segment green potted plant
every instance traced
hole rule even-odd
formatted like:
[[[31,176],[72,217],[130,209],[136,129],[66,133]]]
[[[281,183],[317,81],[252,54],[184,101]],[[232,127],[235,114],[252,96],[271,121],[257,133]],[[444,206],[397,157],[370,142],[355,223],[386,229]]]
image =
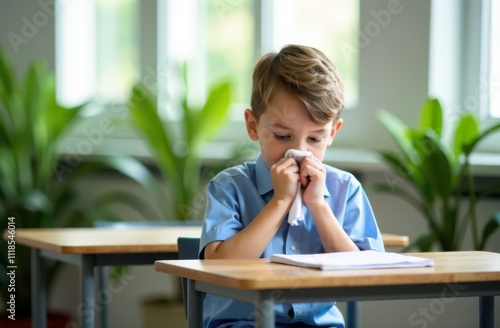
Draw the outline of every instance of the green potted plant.
[[[409,127],[388,111],[380,111],[377,116],[395,142],[399,151],[385,151],[379,152],[385,162],[399,177],[387,179],[385,183],[372,184],[367,189],[372,192],[383,192],[402,198],[416,208],[427,222],[429,231],[417,239],[410,247],[417,247],[422,251],[429,251],[434,246],[443,251],[459,250],[465,234],[470,229],[474,249],[483,250],[489,238],[497,229],[500,224],[500,215],[495,213],[481,229],[479,226],[476,212],[478,201],[500,188],[500,183],[493,183],[477,194],[470,158],[476,147],[484,138],[500,130],[500,122],[481,132],[478,118],[470,112],[461,114],[454,127],[451,140],[447,142],[443,132],[443,112],[438,99],[428,99],[421,110],[419,127]],[[407,182],[412,188],[406,188],[402,181]],[[462,196],[464,187],[467,191],[467,197]]]
[[[61,157],[59,149],[66,134],[79,120],[83,105],[69,108],[60,105],[56,100],[56,89],[55,78],[43,61],[34,61],[29,67],[24,81],[19,81],[13,66],[0,47],[0,230],[4,236],[15,236],[15,229],[29,228],[68,227],[91,226],[93,219],[116,219],[106,205],[119,203],[134,206],[135,210],[142,206],[135,198],[123,192],[109,193],[98,199],[82,200],[77,189],[78,182],[94,173],[107,169],[112,169],[145,186],[152,184],[150,174],[137,160],[127,157],[105,157],[90,159],[71,165],[60,161]],[[14,238],[0,238],[0,297],[6,301],[15,294],[15,313],[16,323],[31,315],[30,253],[28,248],[13,244]],[[56,262],[48,262],[47,282],[49,293],[61,264]],[[15,265],[15,291],[7,288],[9,281],[6,267]],[[9,257],[8,250],[15,245],[15,257]],[[14,320],[6,319],[11,326]]]
[[[232,83],[228,81],[223,81],[211,87],[205,102],[201,107],[190,105],[188,99],[187,69],[185,65],[182,72],[185,91],[179,101],[179,106],[181,110],[178,120],[172,121],[166,121],[161,117],[155,101],[153,91],[140,84],[134,86],[129,101],[129,106],[133,123],[143,136],[150,150],[154,162],[158,169],[162,180],[167,188],[168,194],[166,195],[170,200],[167,207],[174,211],[164,210],[165,219],[172,220],[189,221],[199,219],[191,213],[193,201],[200,189],[200,174],[202,166],[202,148],[224,124],[227,120],[232,96]]]

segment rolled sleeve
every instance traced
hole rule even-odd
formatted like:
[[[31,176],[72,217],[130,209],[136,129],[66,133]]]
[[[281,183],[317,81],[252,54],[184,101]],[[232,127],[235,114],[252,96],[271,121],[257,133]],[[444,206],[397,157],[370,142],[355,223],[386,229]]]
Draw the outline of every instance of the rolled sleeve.
[[[229,183],[224,183],[226,179],[222,178],[210,182],[207,188],[207,204],[203,228],[200,241],[200,258],[204,259],[204,249],[210,242],[221,240],[225,240],[231,237],[243,229],[243,226],[239,218],[238,204],[235,198],[234,186]]]

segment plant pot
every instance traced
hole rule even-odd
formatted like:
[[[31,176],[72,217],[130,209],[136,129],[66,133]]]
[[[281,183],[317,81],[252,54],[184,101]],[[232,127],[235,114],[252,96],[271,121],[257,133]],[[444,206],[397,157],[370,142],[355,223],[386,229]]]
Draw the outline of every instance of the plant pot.
[[[70,315],[61,313],[47,313],[47,328],[65,328],[70,327],[70,323],[72,323],[72,318]],[[14,321],[5,316],[0,316],[0,327],[19,328],[32,328],[32,317],[16,317]]]
[[[165,298],[155,298],[153,299],[148,299],[143,301],[141,305],[142,323],[142,328],[154,328],[161,327],[166,325],[170,328],[183,328],[187,327],[187,322],[185,317],[183,301],[176,301],[168,300]]]

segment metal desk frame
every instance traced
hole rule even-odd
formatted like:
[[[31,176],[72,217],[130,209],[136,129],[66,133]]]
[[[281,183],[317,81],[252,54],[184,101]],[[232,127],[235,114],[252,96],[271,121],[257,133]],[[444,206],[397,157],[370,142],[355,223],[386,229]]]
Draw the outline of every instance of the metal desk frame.
[[[98,270],[96,275],[94,269],[101,269],[107,266],[132,265],[151,265],[156,259],[178,259],[178,252],[168,253],[161,252],[143,253],[84,254],[62,254],[36,248],[32,248],[31,253],[31,264],[32,270],[31,274],[32,292],[32,310],[33,328],[46,328],[47,316],[47,297],[46,278],[45,259],[52,259],[66,263],[73,264],[79,268],[80,276],[80,288],[81,292],[80,301],[80,323],[79,327],[86,328],[91,328],[95,327],[95,313],[94,309],[95,299],[95,292],[96,286],[105,286],[103,270]],[[109,321],[106,308],[105,306],[99,316],[101,327],[109,327]],[[96,279],[102,283],[96,285]]]
[[[381,285],[375,286],[333,287],[289,289],[280,289],[280,299],[284,299],[288,302],[316,302],[336,300],[341,301],[393,300],[400,299],[441,298],[443,291],[449,284],[438,283],[434,284],[423,283],[418,284]],[[279,299],[272,299],[276,294],[276,289],[264,290],[247,290],[231,288],[188,279],[188,328],[202,328],[202,293],[210,293],[252,303],[255,305],[255,320],[257,328],[268,328],[275,327],[274,303],[279,303]],[[466,289],[462,290],[456,297],[479,297],[480,317],[479,328],[494,328],[494,295],[500,295],[500,281],[492,282],[474,282],[468,283],[460,282],[461,285],[467,285]]]

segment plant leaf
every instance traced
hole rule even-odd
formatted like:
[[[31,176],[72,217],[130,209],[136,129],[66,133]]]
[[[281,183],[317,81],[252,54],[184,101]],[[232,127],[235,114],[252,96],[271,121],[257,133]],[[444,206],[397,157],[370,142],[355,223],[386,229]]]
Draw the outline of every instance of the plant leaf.
[[[490,219],[485,226],[483,230],[479,248],[478,250],[482,250],[484,249],[489,238],[498,228],[500,225],[500,212],[496,212]]]
[[[48,78],[48,73],[46,65],[42,62],[34,62],[28,70],[25,83],[24,106],[23,110],[25,115],[30,121],[26,126],[25,134],[33,139],[29,141],[29,147],[33,149],[33,154],[37,159],[41,157],[41,152],[48,152],[49,139],[49,135],[51,127],[47,125],[47,120],[48,121],[46,109],[48,105],[48,101],[47,92],[49,92],[49,87],[46,82]]]
[[[414,151],[411,140],[409,137],[409,128],[400,120],[392,114],[384,110],[380,110],[377,115],[380,121],[384,126],[405,156],[411,161]]]
[[[396,174],[400,174],[402,179],[408,179],[411,177],[412,173],[411,163],[410,163],[401,157],[403,156],[399,156],[391,152],[381,151],[380,155],[385,162],[389,165]]]
[[[433,196],[432,191],[425,187],[426,182],[420,171],[418,166],[413,162],[409,161],[394,154],[386,152],[381,152],[381,156],[383,157],[384,161],[392,167],[395,172],[394,175],[401,174],[400,179],[395,178],[392,180],[408,180],[413,183],[413,185],[424,197],[427,201],[432,202],[433,200]]]
[[[183,124],[183,138],[187,145],[192,145],[194,135],[198,132],[197,129],[198,128],[196,123],[199,118],[199,108],[191,108],[189,105],[189,96],[188,92],[189,88],[188,75],[188,67],[187,63],[183,63],[181,67],[181,75],[185,92],[181,100],[181,106],[183,117],[181,121]],[[192,154],[194,150],[188,148],[188,152]]]
[[[106,168],[114,170],[118,172],[122,175],[130,179],[147,190],[152,197],[156,198],[156,204],[164,204],[164,196],[160,186],[155,178],[142,162],[132,157],[124,156],[107,156],[94,160],[94,164],[101,164]],[[165,211],[164,207],[159,210]]]
[[[441,144],[439,140],[433,133],[429,133],[421,140],[421,148],[419,151],[422,157],[422,161],[421,172],[423,173],[427,188],[433,189],[440,195],[443,200],[448,198],[452,191],[452,182],[455,181],[452,175],[453,170],[452,165],[449,159],[446,151]]]
[[[17,83],[17,77],[14,72],[13,66],[12,65],[5,54],[4,50],[0,46],[0,101],[7,107],[9,95],[11,95]]]
[[[13,199],[16,195],[17,190],[16,187],[16,179],[15,160],[14,156],[10,150],[0,148],[0,159],[1,157],[0,166],[0,193],[2,201],[6,199]]]
[[[434,99],[428,99],[424,105],[421,111],[420,118],[420,130],[424,132],[430,129],[434,131],[437,136],[441,137],[443,123],[443,119],[442,108],[438,99],[432,98]]]
[[[500,123],[497,123],[485,130],[480,134],[479,134],[475,140],[474,140],[469,144],[465,146],[464,147],[464,151],[466,155],[470,154],[474,149],[477,145],[478,143],[491,134],[499,130],[500,130]]]
[[[203,108],[201,109],[198,121],[198,127],[195,140],[198,142],[209,139],[220,127],[227,120],[229,108],[232,96],[232,85],[228,80],[215,86],[210,92]]]
[[[139,130],[144,136],[159,162],[159,168],[164,171],[165,176],[171,179],[175,179],[176,175],[176,157],[173,148],[173,140],[166,129],[164,123],[160,118],[158,114],[157,109],[153,102],[149,93],[142,85],[137,85],[133,87],[131,99],[129,101],[129,107],[132,114],[132,118]]]
[[[417,239],[413,244],[413,245],[418,247],[420,252],[428,252],[432,250],[432,249],[433,244],[437,241],[437,239],[435,235],[431,233],[431,234],[424,235],[417,238]]]
[[[456,162],[459,158],[461,154],[469,155],[470,151],[466,147],[476,140],[479,136],[479,123],[476,117],[469,113],[460,117],[456,127],[455,132],[453,143],[453,155]]]
[[[51,211],[52,205],[46,194],[42,190],[32,189],[27,194],[23,196],[22,201],[26,209],[33,212],[46,212]]]

